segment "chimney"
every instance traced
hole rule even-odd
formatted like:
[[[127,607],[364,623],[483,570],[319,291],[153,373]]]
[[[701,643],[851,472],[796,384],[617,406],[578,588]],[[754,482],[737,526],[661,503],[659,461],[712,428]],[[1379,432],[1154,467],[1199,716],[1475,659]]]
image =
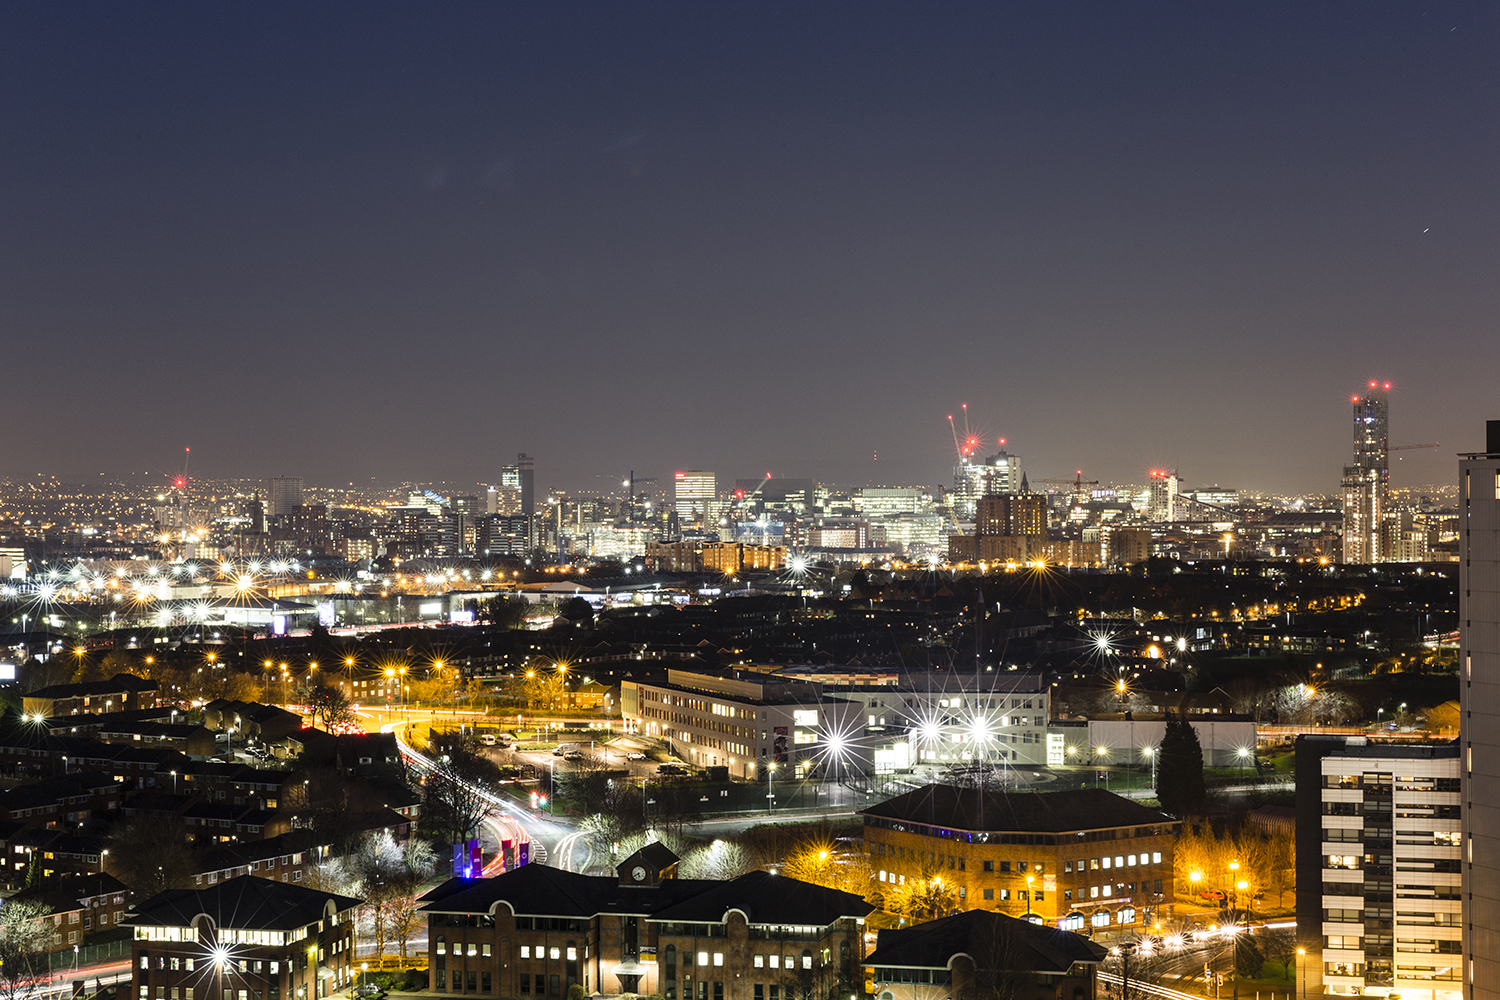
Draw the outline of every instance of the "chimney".
[[[1500,420],[1489,420],[1487,423],[1487,443],[1486,452],[1491,455],[1500,454]]]

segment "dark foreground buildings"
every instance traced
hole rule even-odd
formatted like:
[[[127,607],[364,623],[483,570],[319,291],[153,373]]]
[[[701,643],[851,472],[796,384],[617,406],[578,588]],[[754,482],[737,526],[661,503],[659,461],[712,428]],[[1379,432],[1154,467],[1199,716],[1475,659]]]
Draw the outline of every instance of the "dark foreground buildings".
[[[658,842],[640,850],[619,865],[616,878],[579,875],[540,865],[528,865],[490,879],[452,879],[422,897],[429,930],[431,989],[435,992],[543,999],[564,997],[570,985],[580,984],[587,993],[659,995],[668,1000],[797,1000],[862,992],[861,946],[864,918],[874,907],[854,895],[759,871],[726,881],[675,878],[678,857]]]

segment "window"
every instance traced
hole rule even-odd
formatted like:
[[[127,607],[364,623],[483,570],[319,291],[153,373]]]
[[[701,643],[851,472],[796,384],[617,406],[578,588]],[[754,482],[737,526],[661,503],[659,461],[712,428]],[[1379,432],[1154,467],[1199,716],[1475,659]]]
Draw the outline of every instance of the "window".
[[[983,861],[983,872],[993,872],[995,869],[994,862],[990,860]]]
[[[481,973],[481,991],[487,993],[492,992],[492,974],[488,970]]]
[[[530,946],[520,946],[520,959],[530,959]],[[440,942],[437,953],[442,954],[442,946]]]
[[[531,978],[529,974],[523,974],[519,976],[519,991],[522,996],[529,996],[531,992]]]
[[[764,968],[764,956],[758,954],[753,957],[753,968]],[[757,985],[757,991],[761,988]]]
[[[983,898],[986,900],[994,900],[994,889],[983,889]]]
[[[724,963],[724,953],[714,953],[713,958],[713,965],[716,967],[722,967]]]
[[[492,953],[490,944],[483,944],[481,948],[481,953],[483,957],[491,957]]]

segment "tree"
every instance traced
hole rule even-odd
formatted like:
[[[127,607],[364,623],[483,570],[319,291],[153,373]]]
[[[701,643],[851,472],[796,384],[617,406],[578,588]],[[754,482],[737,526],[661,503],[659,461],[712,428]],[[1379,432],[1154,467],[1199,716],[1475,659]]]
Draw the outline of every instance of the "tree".
[[[48,988],[46,954],[57,947],[60,937],[51,920],[43,919],[51,910],[38,900],[7,900],[0,904],[0,1000],[24,1000],[39,995]]]
[[[409,942],[420,924],[418,910],[418,888],[434,874],[436,855],[427,843],[414,838],[401,845],[401,867],[392,880],[392,887],[395,891],[389,907],[389,923],[403,964],[407,962]]]
[[[191,887],[193,874],[196,870],[197,850],[188,842],[185,829],[175,824],[137,818],[130,820],[115,830],[108,857],[110,873],[132,888],[139,899],[145,899],[165,890]]]
[[[305,697],[315,724],[322,723],[324,729],[333,733],[336,727],[351,722],[354,717],[350,701],[341,689],[319,681],[306,689]]]
[[[975,943],[975,953],[970,957],[973,964],[973,996],[965,995],[964,1000],[1016,1000],[1035,991],[1035,975],[1025,967],[1032,952],[1022,944],[1019,934],[1026,929],[1002,918],[996,921],[993,932],[981,935]]]
[[[1166,728],[1158,753],[1158,798],[1164,811],[1178,817],[1202,814],[1206,805],[1207,796],[1203,773],[1202,749],[1197,733],[1187,720],[1169,711],[1166,718]]]
[[[498,777],[498,767],[480,754],[477,739],[472,733],[434,732],[430,745],[431,755],[437,766],[424,780],[423,828],[436,837],[453,845],[476,837],[492,806],[487,791]]]
[[[495,597],[480,603],[477,617],[481,620],[503,629],[518,629],[524,626],[526,615],[529,609],[529,603],[522,597]]]
[[[955,886],[952,879],[946,876],[946,870],[940,870],[933,866],[924,866],[921,875],[907,878],[907,883],[893,890],[887,889],[886,909],[906,916],[915,922],[938,919],[951,913],[957,909],[957,898]]]
[[[1291,980],[1293,966],[1292,959],[1296,951],[1296,938],[1295,929],[1288,927],[1272,929],[1263,929],[1256,935],[1262,950],[1267,957],[1282,964],[1284,978]]]

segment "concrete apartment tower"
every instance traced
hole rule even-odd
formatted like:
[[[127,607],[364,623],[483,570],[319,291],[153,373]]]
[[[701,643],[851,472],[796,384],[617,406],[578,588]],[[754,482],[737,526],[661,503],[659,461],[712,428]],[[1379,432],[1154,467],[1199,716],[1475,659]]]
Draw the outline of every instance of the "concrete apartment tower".
[[[1464,931],[1464,990],[1468,1000],[1500,998],[1500,420],[1487,421],[1486,451],[1460,455],[1460,686],[1463,799],[1464,897],[1466,908]]]
[[[271,518],[279,518],[289,516],[294,508],[304,504],[304,477],[280,476],[271,479],[269,483],[267,512]]]
[[[1386,553],[1382,540],[1384,519],[1389,506],[1388,383],[1371,382],[1366,394],[1352,396],[1353,415],[1354,462],[1344,468],[1341,484],[1343,503],[1343,562],[1347,564],[1372,564],[1385,561]]]

